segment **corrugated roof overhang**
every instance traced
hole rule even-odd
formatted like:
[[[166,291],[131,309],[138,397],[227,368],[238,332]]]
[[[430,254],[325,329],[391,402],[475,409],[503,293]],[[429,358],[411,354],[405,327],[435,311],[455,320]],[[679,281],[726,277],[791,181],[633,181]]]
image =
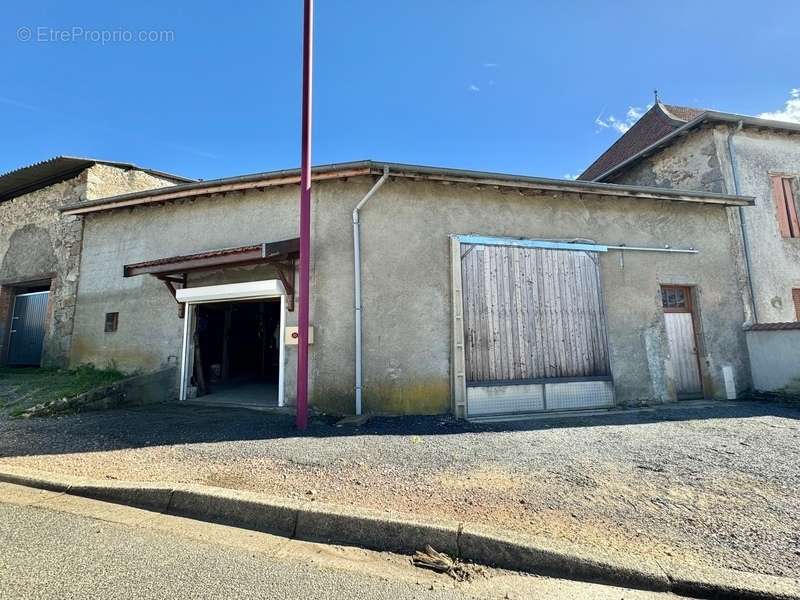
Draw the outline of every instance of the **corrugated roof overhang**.
[[[131,264],[123,266],[123,277],[130,277],[144,274],[159,275],[165,275],[213,269],[226,266],[238,266],[296,258],[299,254],[299,238],[293,238],[288,240],[201,252],[189,255],[176,256]]]
[[[175,298],[176,284],[186,287],[189,273],[213,270],[226,267],[250,266],[257,264],[271,264],[275,266],[288,297],[287,308],[293,310],[294,303],[294,272],[293,261],[299,257],[299,238],[292,238],[287,240],[205,251],[193,254],[168,257],[124,265],[123,270],[123,277],[132,277],[142,275],[152,275],[163,281]]]
[[[127,163],[69,156],[58,156],[53,158],[17,169],[0,175],[0,202],[67,180],[76,176],[86,169],[96,164],[103,164],[117,167],[128,170],[135,169],[160,177],[183,183],[196,181],[195,180],[176,175],[139,167],[131,163]]]
[[[350,178],[359,176],[382,175],[387,167],[391,177],[425,181],[434,181],[500,188],[606,196],[740,206],[752,205],[755,200],[751,197],[702,192],[672,190],[660,188],[622,185],[582,181],[573,181],[495,173],[371,161],[363,161],[315,167],[312,172],[313,181]],[[168,188],[132,193],[65,207],[61,209],[65,214],[76,215],[169,202],[197,197],[238,192],[299,183],[299,169],[293,169],[178,185]]]

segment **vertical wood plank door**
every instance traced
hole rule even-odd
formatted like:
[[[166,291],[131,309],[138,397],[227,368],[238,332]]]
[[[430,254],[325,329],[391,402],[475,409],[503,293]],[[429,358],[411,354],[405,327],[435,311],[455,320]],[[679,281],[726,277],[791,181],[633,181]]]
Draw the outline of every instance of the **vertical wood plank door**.
[[[468,384],[491,382],[524,382],[532,380],[610,376],[604,309],[602,303],[597,256],[595,252],[470,244],[461,244],[464,307],[465,359]]]
[[[702,385],[692,309],[690,288],[682,286],[663,286],[662,291],[662,304],[664,311],[670,358],[677,395],[683,398],[702,397]]]

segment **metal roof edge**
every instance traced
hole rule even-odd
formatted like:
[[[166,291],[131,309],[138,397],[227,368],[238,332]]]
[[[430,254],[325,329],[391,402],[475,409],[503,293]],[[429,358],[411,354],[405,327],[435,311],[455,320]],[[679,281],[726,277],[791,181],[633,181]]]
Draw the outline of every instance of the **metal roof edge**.
[[[126,170],[135,170],[173,182],[190,182],[195,180],[178,175],[141,167],[131,163],[65,155],[58,155],[45,160],[34,163],[0,174],[0,203],[75,177],[98,164],[106,165]]]
[[[183,184],[128,193],[65,206],[60,208],[60,212],[70,214],[76,210],[97,208],[98,212],[107,204],[143,199],[153,196],[173,195],[194,190],[202,190],[196,195],[202,195],[216,193],[210,189],[205,192],[205,188],[211,188],[241,184],[253,183],[275,179],[300,177],[300,168],[294,168],[234,176],[209,180],[196,180]],[[344,170],[360,169],[369,170],[375,165],[372,161],[356,161],[343,163],[334,163],[312,167],[312,176]],[[87,210],[81,212],[96,212]]]
[[[91,158],[92,157],[80,157],[68,155],[60,155],[54,158],[61,158],[77,160],[84,160],[96,164],[102,164],[127,169],[132,169],[144,172],[156,176],[177,181],[188,182],[195,182],[199,180],[176,174],[140,166],[134,163],[125,162]]]
[[[670,199],[709,201],[716,203],[728,203],[734,205],[750,205],[754,203],[754,197],[699,191],[689,191],[647,186],[639,186],[590,181],[553,179],[540,177],[457,169],[372,161],[376,168],[372,174],[382,174],[384,165],[390,168],[390,176],[404,176],[403,170],[411,171],[406,177],[414,177],[419,174],[444,175],[448,180],[457,181],[461,178],[483,180],[485,186],[505,183],[517,183],[546,190],[576,192],[615,194]]]
[[[312,177],[318,178],[327,175],[326,179],[343,178],[364,175],[381,175],[385,166],[389,168],[390,176],[482,185],[530,188],[543,190],[658,199],[746,206],[754,203],[754,198],[709,192],[699,192],[640,186],[623,185],[599,182],[566,180],[500,173],[365,160],[316,166],[312,170]],[[63,207],[60,211],[67,214],[80,214],[206,195],[243,190],[249,184],[268,183],[275,180],[286,180],[278,184],[291,184],[300,174],[300,169],[287,169],[177,185],[115,196]]]

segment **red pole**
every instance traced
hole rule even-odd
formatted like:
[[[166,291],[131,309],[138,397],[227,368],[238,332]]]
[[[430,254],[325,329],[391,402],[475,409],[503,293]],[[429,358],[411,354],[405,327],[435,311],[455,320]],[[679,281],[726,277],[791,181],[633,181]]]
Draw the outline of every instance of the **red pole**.
[[[298,319],[297,405],[296,410],[296,425],[299,430],[306,430],[308,422],[308,360],[309,348],[308,341],[310,290],[310,238],[311,186],[311,120],[312,96],[313,0],[304,0],[303,63],[302,118],[300,203],[300,253]]]

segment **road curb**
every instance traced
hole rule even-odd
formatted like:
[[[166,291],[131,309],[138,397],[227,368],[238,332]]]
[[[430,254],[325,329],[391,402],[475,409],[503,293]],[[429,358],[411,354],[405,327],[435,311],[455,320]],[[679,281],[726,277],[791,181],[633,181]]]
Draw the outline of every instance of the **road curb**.
[[[507,532],[499,532],[476,525],[443,520],[420,520],[401,515],[325,504],[309,501],[274,498],[250,492],[195,485],[175,485],[116,481],[106,482],[71,476],[46,474],[38,471],[4,467],[0,472],[0,482],[14,484],[136,507],[162,513],[259,531],[289,538],[409,554],[428,545],[466,561],[553,577],[663,592],[670,591],[680,595],[721,600],[800,600],[800,580],[717,569],[695,568],[680,564],[662,564],[652,560],[593,551]]]

